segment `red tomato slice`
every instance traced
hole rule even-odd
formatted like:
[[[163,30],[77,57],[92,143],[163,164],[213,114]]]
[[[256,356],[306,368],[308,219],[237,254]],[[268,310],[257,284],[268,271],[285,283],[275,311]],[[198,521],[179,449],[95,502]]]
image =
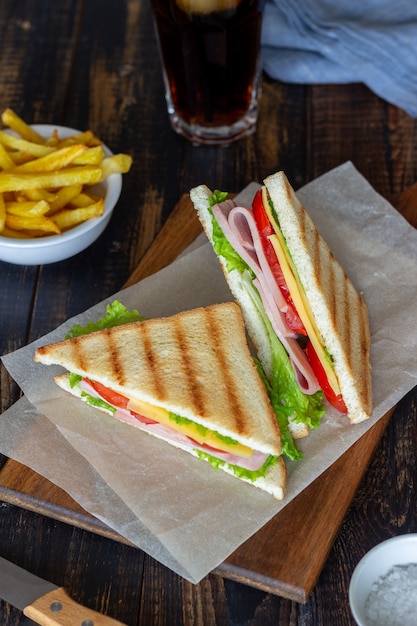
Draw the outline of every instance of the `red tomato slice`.
[[[129,400],[128,398],[108,388],[102,384],[96,381],[92,381],[89,379],[85,378],[85,381],[93,387],[103,400],[114,406],[118,408],[129,410],[132,415],[140,421],[146,424],[156,423],[155,421],[132,410],[127,407]]]
[[[108,388],[102,384],[96,381],[93,381],[89,379],[85,379],[95,390],[105,401],[119,408],[126,409],[129,400],[124,396]]]
[[[267,214],[264,208],[262,196],[262,189],[259,189],[256,193],[253,200],[252,208],[254,217],[257,224],[258,229],[262,236],[266,237],[267,236],[273,234],[273,230],[271,225]]]
[[[271,242],[268,238],[274,231],[264,207],[262,197],[262,189],[255,194],[252,207],[253,215],[259,231],[266,258],[276,281],[286,301],[288,308],[286,314],[286,322],[289,328],[298,334],[307,335],[305,328],[297,312],[285,281],[275,250]]]
[[[306,344],[306,355],[321,388],[328,402],[335,408],[342,413],[347,413],[347,409],[341,394],[337,395],[335,393],[330,385],[325,371],[310,340]]]

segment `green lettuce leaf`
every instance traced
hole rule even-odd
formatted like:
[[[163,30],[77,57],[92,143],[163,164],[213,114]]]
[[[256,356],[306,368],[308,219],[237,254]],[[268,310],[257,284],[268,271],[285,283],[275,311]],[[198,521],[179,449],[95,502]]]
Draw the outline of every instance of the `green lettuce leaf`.
[[[146,319],[135,310],[129,311],[120,301],[116,300],[106,306],[106,314],[101,318],[95,322],[91,321],[84,327],[76,323],[65,336],[66,339],[83,335],[96,331],[138,321],[142,321]]]
[[[207,461],[217,470],[221,468],[226,467],[233,472],[235,476],[242,479],[246,479],[254,482],[256,479],[265,475],[268,468],[276,464],[278,459],[278,456],[269,456],[263,465],[259,470],[249,470],[227,462],[226,461],[213,456],[208,453],[196,449],[196,452],[199,458]]]
[[[86,402],[92,406],[96,407],[103,408],[109,411],[113,414],[116,412],[116,408],[110,404],[99,398],[93,396],[82,390],[81,391],[81,397],[85,399]],[[71,388],[77,387],[83,378],[81,375],[71,372],[68,375],[69,383]]]
[[[214,206],[214,205],[222,202],[227,199],[228,195],[228,192],[223,192],[219,190],[214,190],[210,198],[209,199],[209,203],[210,207]]]
[[[211,207],[223,201],[227,198],[227,192],[223,192],[216,190],[210,198],[209,201],[210,205],[209,209],[212,215],[212,228],[213,246],[218,256],[222,256],[226,261],[226,267],[228,272],[230,272],[234,269],[236,269],[240,272],[247,271],[251,271],[246,263],[234,249],[225,236],[221,228],[211,212]]]
[[[113,406],[99,398],[93,396],[83,391],[81,393],[81,397],[85,399],[87,403],[94,407],[105,409],[111,412],[112,416],[115,412],[116,414],[116,410]]]
[[[186,417],[180,416],[170,411],[169,415],[169,419],[173,420],[179,425],[186,425],[193,424],[196,428],[197,432],[204,437],[209,432],[213,435],[218,439],[229,445],[237,445],[238,441],[230,436],[226,436],[221,434],[215,430],[210,429]]]
[[[268,338],[271,351],[272,367],[272,375],[269,381],[258,362],[258,369],[265,384],[280,427],[283,453],[290,459],[295,460],[302,458],[302,454],[296,446],[288,427],[289,418],[306,424],[313,429],[318,427],[325,412],[325,407],[323,401],[323,394],[321,390],[311,395],[304,394],[300,389],[295,377],[294,371],[286,351],[278,339],[266,314],[261,299],[248,274],[242,274],[242,280],[243,284],[252,300],[261,319]]]
[[[71,389],[80,383],[82,379],[82,376],[78,374],[71,372],[68,375],[69,382]]]

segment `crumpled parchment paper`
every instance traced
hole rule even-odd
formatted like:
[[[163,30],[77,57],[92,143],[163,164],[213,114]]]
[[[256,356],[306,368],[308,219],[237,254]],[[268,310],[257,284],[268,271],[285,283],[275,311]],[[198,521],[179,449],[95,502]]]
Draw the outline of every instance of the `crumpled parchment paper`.
[[[0,420],[0,452],[28,466],[66,491],[87,510],[130,541],[191,582],[198,582],[325,470],[417,383],[417,329],[414,312],[417,305],[417,233],[396,210],[375,191],[349,162],[306,185],[298,194],[322,234],[368,304],[372,337],[371,354],[373,373],[374,412],[371,420],[352,427],[346,418],[329,408],[320,427],[298,443],[304,454],[303,461],[288,463],[288,482],[285,500],[281,504],[268,495],[130,426],[120,423],[70,396],[56,386],[52,378],[61,368],[35,364],[32,359],[37,346],[62,339],[72,325],[100,317],[105,311],[105,305],[116,298],[148,317],[167,315],[190,308],[230,300],[231,295],[212,249],[203,236],[178,260],[160,272],[119,293],[66,323],[45,337],[3,358],[5,366],[26,395],[3,414]],[[252,183],[245,192],[252,196],[255,187]]]

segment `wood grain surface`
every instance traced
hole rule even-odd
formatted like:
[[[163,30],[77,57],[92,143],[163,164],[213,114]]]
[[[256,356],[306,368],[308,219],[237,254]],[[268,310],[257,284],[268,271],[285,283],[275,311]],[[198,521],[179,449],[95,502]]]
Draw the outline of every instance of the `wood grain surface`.
[[[92,246],[72,259],[48,266],[15,266],[0,262],[0,354],[8,353],[49,332],[63,322],[116,292],[131,279],[136,280],[160,267],[161,259],[152,244],[159,236],[171,261],[192,231],[180,228],[176,240],[166,236],[165,223],[193,219],[173,207],[194,186],[203,182],[213,188],[235,191],[282,168],[295,189],[349,160],[383,197],[401,201],[401,211],[416,223],[414,192],[417,176],[417,120],[379,98],[364,85],[302,85],[281,83],[264,75],[257,134],[225,149],[212,147],[196,149],[171,131],[164,101],[164,91],[149,3],[136,0],[41,0],[1,0],[0,9],[0,111],[11,106],[29,122],[60,124],[96,132],[114,152],[127,151],[134,157],[133,169],[124,179],[122,194],[108,228]],[[252,565],[237,553],[227,561],[228,575],[209,574],[199,585],[190,584],[141,551],[119,540],[67,496],[39,476],[26,474],[7,459],[0,457],[2,500],[0,504],[0,555],[69,590],[76,601],[133,626],[354,626],[348,599],[349,580],[356,564],[366,551],[390,536],[417,531],[417,390],[413,390],[398,404],[374,453],[365,451],[370,460],[336,535],[321,536],[294,510],[292,534],[305,533],[303,546],[290,544],[293,537],[267,524],[264,537],[268,549],[277,536],[283,547],[291,589],[299,597],[308,592],[312,579],[294,580],[292,562],[308,562],[316,541],[331,549],[306,602],[297,602],[245,583],[244,570]],[[0,365],[0,413],[19,399],[20,389]],[[33,622],[5,602],[0,602],[0,624],[7,626],[32,626]],[[331,500],[325,497],[333,482],[331,474],[314,486],[313,494],[328,510]],[[358,474],[352,461],[338,469],[354,492]],[[280,554],[271,551],[264,568],[280,573]],[[262,570],[263,584],[277,584],[267,580],[267,571]],[[377,437],[368,442],[373,450]]]

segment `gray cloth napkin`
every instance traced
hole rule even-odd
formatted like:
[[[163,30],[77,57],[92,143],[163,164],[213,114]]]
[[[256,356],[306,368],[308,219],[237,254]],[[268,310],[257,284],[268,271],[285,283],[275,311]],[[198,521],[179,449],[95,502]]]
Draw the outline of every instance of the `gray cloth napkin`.
[[[285,82],[307,84],[328,84],[362,82],[382,98],[406,111],[410,116],[417,116],[417,0],[351,0],[347,2],[340,0],[266,0],[263,23],[262,38],[263,68],[273,78]]]

